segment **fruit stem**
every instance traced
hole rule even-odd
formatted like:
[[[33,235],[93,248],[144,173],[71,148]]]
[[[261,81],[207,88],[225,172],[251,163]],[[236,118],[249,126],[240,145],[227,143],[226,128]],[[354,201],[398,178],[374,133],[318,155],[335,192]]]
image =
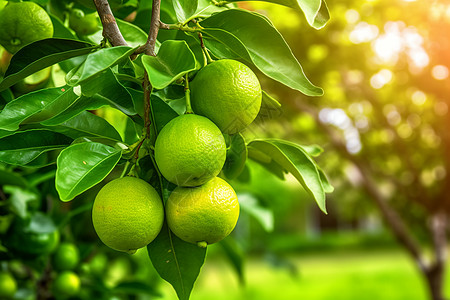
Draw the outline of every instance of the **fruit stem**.
[[[190,96],[189,81],[188,74],[186,74],[185,77],[185,85],[184,92],[185,90],[186,108],[186,114],[192,114],[194,113],[191,106]]]
[[[210,63],[214,61],[209,54],[208,50],[207,49],[204,44],[203,39],[203,37],[200,31],[198,34],[199,40],[200,38],[200,43],[204,59],[205,59],[205,66]]]
[[[124,177],[127,173],[128,168],[130,164],[130,161],[126,161],[124,168],[121,174],[120,178]]]
[[[199,241],[201,242],[197,242],[197,246],[201,248],[206,248],[207,246],[208,245],[206,241]]]

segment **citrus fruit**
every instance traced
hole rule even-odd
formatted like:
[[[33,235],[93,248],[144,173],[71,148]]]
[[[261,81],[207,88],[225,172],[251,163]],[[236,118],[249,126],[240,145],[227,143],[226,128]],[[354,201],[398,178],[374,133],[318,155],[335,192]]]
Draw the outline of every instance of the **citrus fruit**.
[[[133,253],[138,249],[145,246],[155,239],[162,227],[164,216],[164,211],[161,199],[155,189],[144,180],[132,177],[123,177],[112,181],[108,183],[100,190],[95,199],[92,212],[92,217],[94,228],[102,242],[111,248],[120,251]]]
[[[5,272],[0,272],[0,299],[5,299],[12,298],[16,292],[17,290],[17,285],[16,281],[13,276],[9,273]]]
[[[77,34],[82,36],[92,34],[100,29],[99,24],[98,16],[96,12],[88,14],[85,14],[82,10],[78,9],[73,9],[69,15],[69,25]]]
[[[261,87],[258,79],[251,69],[244,64],[234,60],[228,59],[222,59],[209,64],[199,71],[191,84],[191,103],[194,113],[205,116],[211,120],[225,133],[232,134],[240,131],[249,125],[256,117],[261,107],[262,95]]]
[[[163,176],[169,181],[180,186],[198,186],[204,183],[218,175],[224,164],[226,157],[226,145],[223,135],[214,123],[204,117],[192,114],[185,114],[172,119],[169,123],[165,125],[158,136],[155,146],[155,160]]]
[[[79,261],[79,253],[78,249],[74,244],[68,243],[61,243],[54,253],[53,258],[53,265],[55,269],[59,271],[75,269],[74,268],[78,265]]]
[[[230,234],[236,225],[239,215],[239,205],[236,193],[232,187],[224,180],[218,177],[216,177],[200,187],[177,187],[171,194],[166,204],[166,216],[168,225],[174,234],[184,241],[204,246],[218,242]]]
[[[59,232],[56,230],[52,232],[47,233],[43,233],[24,231],[20,226],[14,225],[12,230],[10,234],[10,238],[5,241],[5,246],[11,249],[16,253],[28,257],[34,257],[49,254],[55,250],[59,242]]]
[[[73,296],[79,293],[80,289],[80,280],[77,274],[71,271],[64,271],[57,276],[53,282],[52,286],[52,290],[55,296],[59,298],[68,297]]]
[[[37,4],[33,2],[20,2],[16,3],[10,1],[0,12],[0,43],[5,49],[11,53],[14,53],[24,46],[32,42],[43,39],[53,37],[53,25],[49,16],[46,11]]]

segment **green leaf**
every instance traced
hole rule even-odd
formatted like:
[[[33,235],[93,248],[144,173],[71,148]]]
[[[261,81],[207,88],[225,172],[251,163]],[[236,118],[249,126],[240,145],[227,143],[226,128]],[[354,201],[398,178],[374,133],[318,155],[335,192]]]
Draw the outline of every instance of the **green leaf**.
[[[55,115],[60,111],[67,109],[68,106],[75,101],[78,97],[72,90],[72,88],[59,87],[57,88],[50,88],[40,90],[26,94],[8,103],[0,113],[0,129],[13,131],[18,129],[20,124],[33,123],[39,122],[50,118]]]
[[[62,149],[71,143],[72,139],[62,134],[46,130],[33,130],[16,132],[6,137],[0,138],[0,161],[9,164],[22,166],[29,163],[44,153],[53,150]]]
[[[230,261],[236,272],[239,278],[242,285],[245,281],[244,274],[244,252],[238,244],[235,239],[232,238],[232,236],[228,236],[228,237],[221,241],[219,244]]]
[[[53,38],[60,38],[65,39],[76,40],[77,38],[73,31],[65,26],[64,25],[62,21],[58,18],[51,14],[48,15],[50,16],[54,29]]]
[[[8,185],[22,187],[22,188],[27,187],[27,181],[20,175],[16,172],[0,169],[0,186],[4,186]]]
[[[115,128],[104,119],[89,112],[85,111],[76,116],[56,126],[49,126],[48,128],[52,130],[66,135],[74,139],[81,137],[97,137],[110,139],[118,141],[122,141],[121,137]]]
[[[28,224],[24,230],[24,231],[29,232],[42,234],[55,232],[53,231],[57,230],[57,227],[52,218],[42,212],[35,212],[32,216],[29,223]]]
[[[85,143],[75,144],[68,147],[61,152],[57,160],[57,169],[55,182],[58,193],[62,201],[70,201],[76,196],[87,190],[101,181],[109,174],[120,159],[122,154],[120,150],[98,143],[89,142]]]
[[[65,107],[61,105],[61,106],[57,105],[62,109],[58,110],[53,110],[53,113],[57,113],[49,119],[39,122],[43,125],[48,126],[58,125],[76,116],[82,112],[86,110],[94,110],[99,108],[108,104],[104,98],[95,96],[93,97],[86,97],[81,94],[79,88],[75,87],[74,90],[77,96],[74,101],[69,101]]]
[[[105,48],[99,50],[88,55],[85,61],[78,67],[69,72],[66,77],[66,80],[69,85],[74,86],[78,85],[88,80],[120,62],[122,60],[130,56],[136,49],[128,46],[115,46],[117,47]]]
[[[5,104],[9,103],[10,102],[14,99],[14,96],[11,90],[12,89],[6,89],[2,91],[0,91],[0,108],[3,108]]]
[[[177,19],[179,22],[183,23],[196,12],[197,8],[198,2],[197,0],[172,0],[173,6],[174,7]]]
[[[322,180],[315,162],[312,159],[300,146],[289,142],[272,139],[267,140],[254,140],[248,144],[248,149],[254,149],[264,154],[272,160],[266,163],[274,162],[290,173],[301,183],[305,190],[313,196],[319,207],[322,211],[326,213],[325,200],[325,190],[322,183]]]
[[[9,200],[11,203],[12,210],[22,219],[27,216],[27,210],[28,202],[39,201],[39,196],[35,193],[28,190],[13,186],[4,186],[3,191],[10,195]]]
[[[109,68],[96,76],[90,80],[86,81],[81,84],[81,90],[82,94],[89,97],[96,96],[99,100],[102,99],[104,103],[123,112],[124,114],[129,115],[135,115],[136,113],[134,106],[133,99],[131,95],[127,89],[120,83],[115,75],[112,70]]]
[[[74,40],[50,38],[34,42],[20,49],[12,58],[3,80],[0,84],[0,91],[18,82],[28,76],[40,70],[67,59],[89,53],[94,50],[97,46],[84,42]]]
[[[196,59],[196,70],[198,70],[204,66],[206,62],[206,58],[203,53],[199,39],[186,32],[182,31],[177,31],[176,34],[175,39],[178,40],[184,40],[187,44],[194,55]]]
[[[196,66],[196,62],[195,57],[185,41],[168,40],[162,43],[160,49],[155,57],[151,56],[142,56],[142,62],[148,74],[150,83],[152,84],[153,88],[160,89],[164,88],[184,75],[189,72],[195,70]]]
[[[163,127],[174,118],[180,115],[176,112],[166,103],[157,96],[153,94],[151,96],[151,103],[153,114],[154,114],[155,122],[157,133],[160,132]]]
[[[301,148],[311,156],[314,157],[320,156],[319,155],[324,152],[323,148],[318,145],[312,144],[314,145],[301,145]]]
[[[273,212],[268,208],[261,205],[259,200],[253,195],[249,193],[239,193],[238,196],[240,208],[247,213],[256,219],[264,229],[264,230],[268,232],[272,232],[274,228],[274,219]]]
[[[199,274],[205,259],[206,253],[206,248],[202,248],[195,245],[183,241],[174,235],[169,229],[166,223],[164,222],[163,228],[154,241],[147,246],[148,252],[153,265],[161,277],[173,286],[180,300],[188,300],[194,284]]]
[[[272,118],[280,116],[282,114],[282,110],[281,105],[277,100],[264,91],[262,91],[262,101],[260,110],[258,114],[258,118],[262,118],[263,120],[272,119]]]
[[[328,180],[328,179],[324,172],[321,168],[318,167],[319,174],[321,178],[322,184],[326,193],[332,193],[334,190],[334,188]]]
[[[122,20],[116,17],[116,21],[121,32],[127,44],[134,48],[139,46],[145,44],[147,40],[147,34],[141,29],[137,26],[128,22]],[[158,49],[157,47],[156,50]]]
[[[46,151],[42,152],[41,154],[31,161],[24,165],[25,166],[27,167],[40,168],[56,163],[56,160],[61,151],[64,147],[60,147],[62,148],[53,149]]]
[[[226,159],[223,169],[223,172],[227,179],[233,179],[239,176],[243,169],[244,169],[247,158],[247,148],[246,143],[243,136],[239,133],[229,136],[230,142],[227,150]]]
[[[232,51],[239,57],[254,64],[259,70],[269,77],[291,88],[310,96],[318,96],[323,94],[322,89],[313,85],[306,77],[300,64],[295,57],[284,39],[274,26],[269,22],[267,18],[257,13],[238,9],[230,9],[213,15],[201,22],[203,30],[206,45],[214,52],[214,46],[218,43],[227,46],[228,51]]]
[[[282,5],[293,8],[300,11],[304,13],[309,25],[316,29],[320,29],[324,27],[327,23],[330,18],[329,12],[325,0],[255,0],[258,1],[263,1]],[[230,0],[230,2],[247,1],[245,0]]]

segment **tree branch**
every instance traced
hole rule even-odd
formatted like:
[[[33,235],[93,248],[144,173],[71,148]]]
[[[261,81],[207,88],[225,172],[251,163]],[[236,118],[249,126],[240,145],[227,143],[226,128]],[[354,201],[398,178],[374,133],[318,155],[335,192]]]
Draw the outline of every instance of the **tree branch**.
[[[441,266],[441,267],[445,264],[447,256],[447,250],[446,252],[447,242],[446,231],[447,223],[447,219],[446,215],[444,211],[441,211],[434,213],[431,219],[430,229],[432,236],[435,255],[435,264]]]
[[[102,23],[103,29],[103,36],[110,42],[112,46],[128,46],[120,31],[117,24],[114,16],[107,0],[93,0]]]
[[[161,22],[160,19],[160,4],[161,0],[153,0],[151,22],[147,42],[136,50],[135,53],[136,54],[144,53],[151,56],[156,56],[155,51],[156,42],[158,33],[160,28],[169,29],[168,25]]]

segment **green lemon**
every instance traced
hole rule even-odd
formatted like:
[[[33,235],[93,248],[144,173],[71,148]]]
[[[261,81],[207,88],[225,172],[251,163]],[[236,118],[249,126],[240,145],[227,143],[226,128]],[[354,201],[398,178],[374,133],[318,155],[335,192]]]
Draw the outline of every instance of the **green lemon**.
[[[186,114],[175,118],[165,125],[158,136],[155,146],[155,160],[163,176],[169,181],[180,186],[198,186],[208,181],[218,175],[224,164],[226,157],[226,146],[224,138],[222,134],[215,124],[205,117],[191,114]]]
[[[52,284],[52,290],[54,294],[57,298],[63,298],[77,295],[80,290],[80,280],[77,274],[71,271],[64,271],[58,275],[55,279]]]
[[[239,205],[236,193],[232,187],[223,179],[216,177],[200,187],[177,187],[170,195],[165,207],[168,226],[176,236],[187,242],[204,246],[218,242],[230,234],[236,225],[239,215]]]
[[[59,242],[59,232],[56,230],[52,232],[47,233],[25,232],[16,226],[14,226],[11,236],[5,243],[6,246],[11,249],[16,253],[29,257],[34,257],[42,255],[47,255],[55,250]]]
[[[72,270],[78,265],[79,261],[79,253],[78,249],[74,244],[68,243],[61,243],[54,253],[53,258],[53,265],[55,269],[59,271],[68,270]]]
[[[9,2],[0,12],[0,43],[5,49],[11,53],[16,53],[19,49],[28,44],[41,39],[49,38],[53,36],[53,25],[49,16],[45,10],[37,4],[33,2]]]
[[[262,95],[261,87],[257,77],[249,67],[237,61],[228,59],[223,59],[209,64],[200,70],[192,82],[190,87],[191,93],[191,104],[195,113],[205,116],[214,122],[220,129],[223,133],[233,134],[239,132],[253,122],[257,115],[261,107]]]
[[[17,285],[16,281],[12,275],[10,273],[6,272],[0,272],[0,299],[9,299],[13,297],[17,290]]]
[[[102,242],[111,248],[120,251],[132,253],[136,252],[136,250],[145,246],[155,239],[162,227],[164,216],[164,211],[162,202],[156,190],[148,183],[143,180],[132,177],[124,177],[112,181],[107,184],[100,190],[95,199],[92,212],[92,217],[94,228]]]
[[[69,15],[69,25],[77,34],[82,36],[92,34],[96,32],[101,28],[97,12],[86,14],[80,9],[73,9]]]

